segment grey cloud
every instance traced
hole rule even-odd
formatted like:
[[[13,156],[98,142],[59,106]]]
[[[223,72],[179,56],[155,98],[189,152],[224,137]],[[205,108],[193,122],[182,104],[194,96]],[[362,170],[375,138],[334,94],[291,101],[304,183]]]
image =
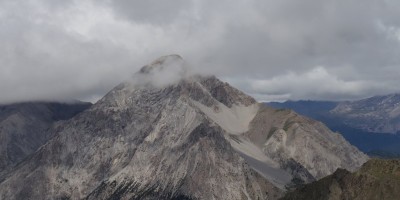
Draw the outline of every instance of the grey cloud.
[[[0,92],[5,95],[0,96],[0,102],[46,98],[69,98],[92,99],[98,97],[136,71],[143,65],[162,55],[177,53],[183,56],[193,66],[193,70],[202,73],[215,74],[262,100],[269,100],[290,98],[295,99],[322,99],[327,100],[350,99],[400,91],[396,86],[400,84],[398,77],[400,71],[400,2],[393,0],[382,1],[378,0],[305,0],[257,1],[253,0],[221,1],[202,0],[152,1],[105,0],[101,1],[66,1],[62,4],[47,0],[39,1],[0,1]],[[322,70],[321,75],[315,72]]]
[[[150,85],[154,87],[161,88],[177,83],[182,80],[186,78],[190,78],[191,74],[190,66],[178,55],[167,55],[159,58],[147,65],[140,69],[140,71],[134,74],[131,79],[128,80],[127,83],[134,87],[140,87]]]
[[[171,1],[163,0],[145,0],[147,1],[139,0],[116,0],[112,1],[108,1],[108,5],[109,5],[121,16],[134,21],[142,23],[148,23],[160,25],[167,24],[174,22],[178,17],[184,17],[190,6],[192,2],[189,0],[175,0]]]
[[[0,98],[0,102],[4,103],[17,101],[38,100],[89,99],[95,94],[103,93],[114,85],[118,83],[120,79],[124,78],[129,71],[128,66],[132,61],[127,53],[123,48],[110,44],[105,41],[98,41],[88,40],[76,34],[68,34],[65,30],[50,23],[43,22],[38,18],[34,17],[39,13],[30,13],[28,8],[25,10],[22,6],[21,10],[9,10],[0,20],[6,23],[0,23],[0,66],[1,71],[0,76],[0,90],[2,94]],[[122,71],[113,71],[113,67],[120,69],[125,69],[126,72]]]

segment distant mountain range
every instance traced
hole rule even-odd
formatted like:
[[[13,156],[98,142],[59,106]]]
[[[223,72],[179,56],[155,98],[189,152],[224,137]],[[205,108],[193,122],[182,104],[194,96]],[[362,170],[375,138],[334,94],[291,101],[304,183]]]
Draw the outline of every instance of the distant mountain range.
[[[400,94],[392,94],[384,96],[377,96],[356,101],[337,102],[323,101],[287,101],[282,103],[276,102],[266,103],[274,108],[283,109],[291,109],[299,113],[314,119],[321,121],[334,131],[340,132],[348,141],[370,155],[382,157],[396,157],[400,156],[400,134],[398,134],[400,130]]]
[[[49,132],[40,131],[50,126],[43,126],[36,134],[38,138],[42,132],[46,137],[37,144],[45,143],[28,157],[20,162],[5,174],[0,175],[0,199],[127,199],[224,199],[228,200],[253,199],[277,199],[283,196],[284,192],[322,178],[333,173],[340,167],[353,172],[370,158],[350,144],[339,134],[333,132],[322,123],[298,114],[290,110],[275,109],[257,102],[251,97],[215,77],[188,73],[183,59],[178,54],[159,58],[133,75],[132,79],[124,81],[109,92],[98,102],[74,116],[68,116],[65,121],[54,124],[54,120],[49,113],[51,127]],[[10,127],[7,132],[10,137],[21,132]]]
[[[10,169],[33,153],[41,146],[49,140],[52,136],[54,131],[50,129],[57,128],[57,123],[72,118],[77,114],[90,107],[92,103],[80,102],[77,101],[72,103],[44,102],[33,102],[17,103],[4,105],[0,105],[0,175]]]

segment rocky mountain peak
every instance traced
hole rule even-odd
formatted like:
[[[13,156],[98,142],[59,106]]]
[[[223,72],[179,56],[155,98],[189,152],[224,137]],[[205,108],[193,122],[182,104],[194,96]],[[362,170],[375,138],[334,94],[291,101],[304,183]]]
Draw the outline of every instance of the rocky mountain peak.
[[[164,199],[277,199],[288,186],[310,181],[332,173],[338,167],[353,169],[365,162],[366,157],[337,134],[331,132],[323,125],[304,118],[292,112],[283,112],[266,107],[256,102],[253,98],[212,76],[204,76],[187,73],[186,64],[180,56],[173,55],[160,58],[144,67],[130,79],[117,86],[88,110],[60,126],[52,139],[2,181],[0,176],[0,199]]]
[[[157,59],[150,64],[145,66],[139,71],[133,75],[131,79],[125,81],[116,87],[98,102],[115,102],[114,107],[124,108],[132,104],[132,96],[142,93],[146,93],[157,94],[162,93],[171,97],[177,98],[181,96],[195,101],[207,107],[214,107],[215,111],[219,109],[219,104],[229,108],[235,105],[246,107],[257,103],[255,99],[247,95],[241,91],[220,80],[214,76],[197,74],[191,73],[185,61],[178,55],[169,55]],[[148,95],[141,94],[144,97]]]

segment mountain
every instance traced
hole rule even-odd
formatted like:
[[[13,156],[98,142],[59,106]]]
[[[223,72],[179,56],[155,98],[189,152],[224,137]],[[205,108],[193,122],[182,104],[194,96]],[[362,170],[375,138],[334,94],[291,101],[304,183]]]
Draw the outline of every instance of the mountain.
[[[345,124],[353,128],[359,129],[370,132],[379,133],[400,133],[400,94],[389,94],[391,95],[380,96],[376,96],[369,98],[351,102],[342,102],[330,112],[334,115],[341,117],[344,121]]]
[[[332,130],[340,133],[353,145],[372,156],[385,157],[400,157],[400,134],[394,134],[394,129],[390,132],[374,132],[371,130],[384,130],[388,131],[388,129],[379,128],[384,126],[388,127],[390,123],[395,124],[400,122],[396,117],[396,110],[399,105],[399,95],[391,94],[392,95],[379,96],[352,102],[340,102],[318,101],[289,101],[281,103],[277,102],[271,102],[266,104],[276,108],[285,108],[292,109],[299,113],[323,122]]]
[[[82,111],[90,107],[90,103],[79,102],[69,103],[43,102],[26,102],[24,103],[20,103],[0,105],[0,174],[5,173],[6,170],[11,168],[34,152],[51,137],[51,132],[47,132],[57,122],[71,118]]]
[[[0,178],[0,199],[195,199],[278,199],[286,189],[321,178],[332,173],[339,167],[354,171],[369,158],[352,146],[340,135],[332,132],[321,123],[287,110],[277,110],[258,103],[251,97],[212,76],[192,75],[179,55],[170,55],[158,59],[133,75],[132,79],[124,82],[117,86],[91,107],[75,117],[59,125],[52,138],[28,159],[21,163],[11,172]]]
[[[400,195],[400,160],[391,160],[371,159],[362,166],[361,169],[353,173],[343,169],[338,169],[335,173],[316,182],[306,185],[287,194],[285,196],[282,200],[294,200],[323,199],[340,200],[344,199],[361,200],[389,200],[398,199]]]

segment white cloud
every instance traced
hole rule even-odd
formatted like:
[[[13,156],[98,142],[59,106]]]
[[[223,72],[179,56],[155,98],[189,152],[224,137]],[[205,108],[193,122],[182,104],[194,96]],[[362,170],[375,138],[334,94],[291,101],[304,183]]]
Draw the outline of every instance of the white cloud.
[[[215,74],[228,80],[232,80],[233,85],[259,97],[325,99],[344,99],[400,91],[395,87],[400,84],[400,56],[399,30],[400,24],[400,1],[390,0],[385,1],[375,0],[306,0],[300,2],[296,0],[267,1],[243,0],[234,1],[188,0],[167,1],[89,0],[53,1],[49,0],[0,0],[0,93],[0,102],[21,101],[37,99],[62,99],[67,98],[90,99],[104,94],[111,88],[159,56],[177,53],[181,55],[194,66],[194,70],[202,73]]]
[[[143,67],[139,72],[134,74],[132,78],[127,81],[134,86],[141,86],[151,84],[152,86],[161,88],[177,83],[182,80],[191,76],[192,72],[189,64],[184,61],[179,55],[168,55],[159,58],[151,63]]]
[[[354,80],[348,81],[342,80],[336,76],[328,72],[325,67],[319,66],[303,73],[298,73],[290,71],[283,75],[273,77],[273,78],[265,80],[248,80],[248,89],[251,93],[260,94],[263,96],[263,100],[268,101],[279,101],[285,98],[294,100],[305,99],[332,100],[354,99],[364,97],[372,90],[381,89],[386,86],[371,82],[359,80]],[[317,94],[321,97],[316,98]]]

